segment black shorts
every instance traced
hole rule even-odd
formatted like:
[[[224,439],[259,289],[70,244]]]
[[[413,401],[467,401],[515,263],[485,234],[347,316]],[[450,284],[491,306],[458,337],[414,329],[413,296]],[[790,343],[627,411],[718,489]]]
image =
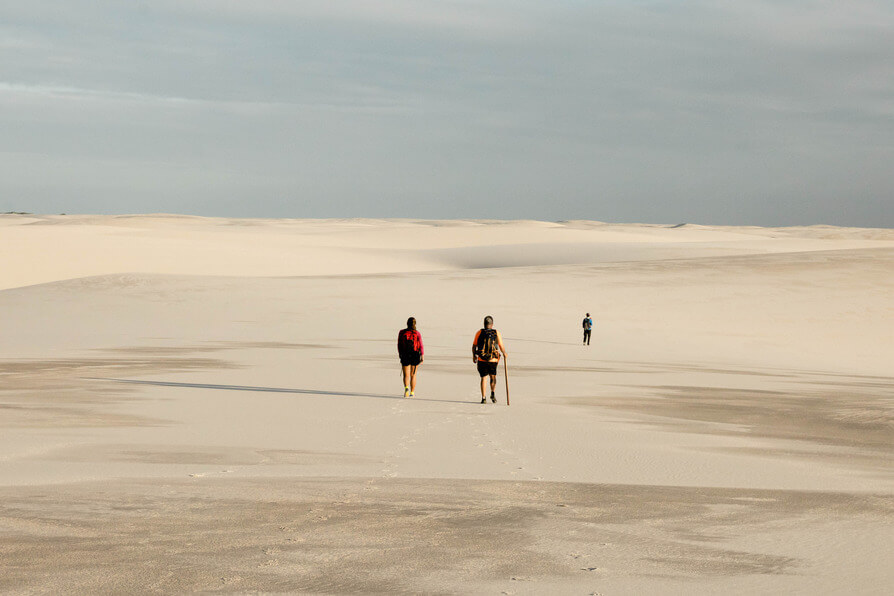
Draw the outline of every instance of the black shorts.
[[[400,361],[402,366],[418,366],[420,363],[420,354],[408,354],[400,356]]]
[[[498,362],[488,362],[480,360],[477,363],[477,369],[481,378],[490,375],[497,375],[497,370]]]

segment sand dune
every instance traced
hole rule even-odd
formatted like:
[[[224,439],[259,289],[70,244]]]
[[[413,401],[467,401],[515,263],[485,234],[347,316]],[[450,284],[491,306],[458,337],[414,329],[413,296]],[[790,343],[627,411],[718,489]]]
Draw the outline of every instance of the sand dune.
[[[888,558],[894,491],[894,375],[894,233],[890,230],[631,225],[599,223],[376,220],[240,220],[154,215],[146,216],[0,216],[0,306],[6,315],[0,335],[0,592],[24,593],[161,591],[575,593],[886,593],[894,581]],[[469,346],[484,314],[493,314],[510,350],[512,405],[480,405]],[[394,347],[396,332],[409,315],[417,316],[427,349],[417,398],[403,400]],[[596,321],[591,347],[580,346],[580,320],[588,310]]]
[[[570,223],[520,222],[422,222],[405,220],[236,220],[167,215],[133,216],[18,216],[0,215],[0,256],[5,264],[0,289],[99,275],[133,273],[269,277],[274,276],[341,275],[435,271],[450,269],[509,267],[670,259],[886,247],[894,243],[894,235],[885,230],[834,231],[827,227],[796,229],[786,231],[695,226],[673,227]]]

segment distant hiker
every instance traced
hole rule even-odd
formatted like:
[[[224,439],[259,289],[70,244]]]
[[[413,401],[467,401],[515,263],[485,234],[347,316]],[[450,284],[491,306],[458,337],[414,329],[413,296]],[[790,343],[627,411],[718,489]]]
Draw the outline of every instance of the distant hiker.
[[[508,355],[503,343],[501,333],[493,328],[493,319],[490,315],[484,318],[484,327],[476,333],[472,346],[473,362],[477,364],[477,369],[481,379],[481,404],[486,403],[486,390],[487,376],[490,381],[490,398],[492,402],[496,403],[495,393],[497,368],[501,355]]]
[[[424,360],[424,349],[421,335],[416,329],[416,320],[413,316],[407,320],[407,328],[399,332],[397,343],[398,352],[402,368],[402,374],[404,385],[404,397],[413,397],[415,393],[417,370]]]
[[[583,330],[583,343],[589,346],[590,342],[591,331],[593,323],[589,313],[588,312],[582,322]]]

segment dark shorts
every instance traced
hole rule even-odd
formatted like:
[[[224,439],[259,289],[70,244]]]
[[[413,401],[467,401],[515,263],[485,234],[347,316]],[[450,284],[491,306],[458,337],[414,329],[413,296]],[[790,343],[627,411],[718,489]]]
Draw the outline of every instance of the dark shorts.
[[[402,366],[418,366],[420,363],[420,355],[416,354],[408,354],[400,357],[400,361]]]
[[[479,374],[482,378],[489,375],[497,375],[497,370],[498,362],[487,362],[479,360],[477,363],[477,369]]]

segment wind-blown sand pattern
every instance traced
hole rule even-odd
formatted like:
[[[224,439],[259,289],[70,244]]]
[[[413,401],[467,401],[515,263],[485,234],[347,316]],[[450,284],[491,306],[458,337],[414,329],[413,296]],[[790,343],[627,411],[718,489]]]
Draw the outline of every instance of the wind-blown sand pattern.
[[[0,591],[5,593],[362,592],[645,594],[649,593],[891,593],[894,540],[894,231],[819,227],[783,229],[527,222],[364,220],[236,220],[159,216],[0,216],[0,539]],[[512,407],[506,407],[501,374],[498,405],[480,405],[470,341],[485,314],[493,315],[510,351]],[[403,399],[395,346],[396,333],[409,315],[417,317],[427,350],[416,399]],[[591,346],[580,346],[580,322],[587,311],[596,321]]]

